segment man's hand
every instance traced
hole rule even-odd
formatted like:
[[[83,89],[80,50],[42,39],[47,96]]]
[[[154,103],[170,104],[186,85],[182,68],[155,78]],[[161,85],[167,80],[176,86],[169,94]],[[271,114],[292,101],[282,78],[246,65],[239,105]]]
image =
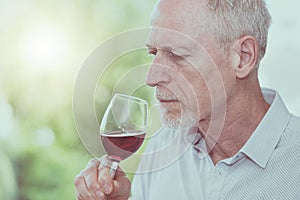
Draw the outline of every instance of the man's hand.
[[[76,193],[77,200],[106,200],[107,196],[109,200],[128,200],[130,193],[130,188],[131,184],[125,173],[118,167],[114,179],[111,178],[109,174],[110,170],[109,165],[110,161],[105,156],[100,159],[91,159],[84,170],[79,173],[74,180],[75,189]]]

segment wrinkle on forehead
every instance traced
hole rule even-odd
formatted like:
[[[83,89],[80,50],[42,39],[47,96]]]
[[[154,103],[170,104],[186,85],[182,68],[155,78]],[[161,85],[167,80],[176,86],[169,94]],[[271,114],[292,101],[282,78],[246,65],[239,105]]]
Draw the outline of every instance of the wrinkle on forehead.
[[[151,29],[147,39],[146,38],[146,43],[148,47],[155,47],[159,49],[167,49],[175,51],[175,49],[177,53],[187,54],[192,52],[190,51],[197,48],[198,44],[194,39],[187,35],[173,29],[161,28],[159,28],[155,27]]]
[[[208,5],[207,4],[207,0],[160,0],[153,10],[151,24],[154,27],[166,28],[175,30],[195,37],[195,33],[197,35],[203,27],[204,23],[201,23],[201,20],[206,20],[201,18],[201,12],[203,13],[204,6]]]

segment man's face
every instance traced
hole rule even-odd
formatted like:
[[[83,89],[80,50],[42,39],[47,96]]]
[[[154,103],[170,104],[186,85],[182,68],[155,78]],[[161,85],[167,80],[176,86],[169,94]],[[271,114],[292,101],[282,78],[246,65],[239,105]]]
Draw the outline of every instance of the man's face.
[[[156,95],[162,108],[164,122],[171,127],[185,127],[197,125],[200,120],[209,120],[212,106],[211,99],[213,95],[216,99],[216,93],[221,87],[220,77],[219,66],[226,64],[220,48],[209,34],[199,28],[201,25],[200,18],[191,21],[192,11],[186,10],[192,8],[184,8],[177,4],[168,5],[171,1],[166,0],[162,5],[158,5],[155,10],[152,19],[153,30],[149,34],[147,42],[148,50],[150,54],[154,55],[153,63],[148,73],[147,84],[156,88]]]

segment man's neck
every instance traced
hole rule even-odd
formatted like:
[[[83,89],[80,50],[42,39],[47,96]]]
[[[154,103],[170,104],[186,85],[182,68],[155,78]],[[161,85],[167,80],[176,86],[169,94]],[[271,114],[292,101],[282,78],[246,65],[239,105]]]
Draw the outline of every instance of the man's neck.
[[[203,134],[206,140],[207,148],[214,164],[226,158],[231,157],[237,153],[244,145],[253,133],[261,121],[270,106],[267,103],[264,99],[260,90],[255,91],[242,93],[226,105],[227,111],[223,127],[220,131],[220,133],[209,133]]]

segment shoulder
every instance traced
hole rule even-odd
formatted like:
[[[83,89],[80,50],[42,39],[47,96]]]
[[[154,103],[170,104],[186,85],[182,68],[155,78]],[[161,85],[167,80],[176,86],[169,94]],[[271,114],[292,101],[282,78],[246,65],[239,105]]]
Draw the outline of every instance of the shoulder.
[[[289,123],[287,127],[287,129],[292,131],[297,132],[299,133],[300,131],[300,117],[298,117],[294,115],[291,114],[291,117]]]
[[[282,135],[281,141],[280,142],[280,146],[286,146],[284,145],[291,146],[300,147],[300,118],[296,116],[291,114],[290,117],[289,121]],[[300,148],[299,149],[300,151]]]
[[[300,156],[299,158],[300,150],[300,118],[295,116],[291,114],[290,119],[284,131],[283,132],[274,152],[274,155],[280,156],[279,157],[283,165],[295,163],[300,163]],[[297,167],[297,170],[300,175],[300,168]]]

